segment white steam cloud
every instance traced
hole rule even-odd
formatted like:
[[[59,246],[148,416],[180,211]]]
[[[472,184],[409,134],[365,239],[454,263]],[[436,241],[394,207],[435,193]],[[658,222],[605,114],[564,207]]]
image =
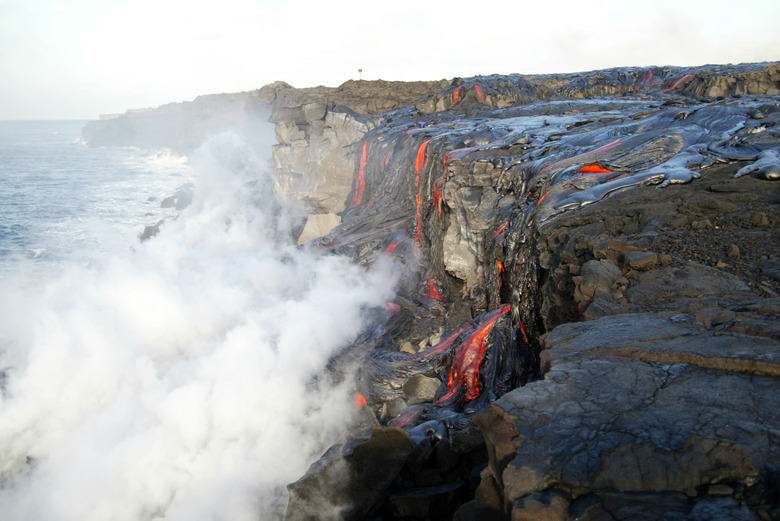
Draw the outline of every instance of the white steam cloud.
[[[194,203],[175,220],[165,224],[159,236],[137,246],[132,254],[111,256],[97,268],[70,268],[55,280],[43,283],[2,281],[0,311],[0,385],[0,511],[5,521],[206,520],[251,520],[277,518],[286,504],[285,485],[295,480],[342,432],[351,412],[349,381],[337,386],[316,385],[314,376],[323,372],[327,359],[361,332],[365,308],[383,305],[391,297],[387,273],[380,268],[367,271],[338,258],[296,248],[288,234],[285,212],[275,205],[266,164],[234,133],[212,138],[190,159],[197,176]]]

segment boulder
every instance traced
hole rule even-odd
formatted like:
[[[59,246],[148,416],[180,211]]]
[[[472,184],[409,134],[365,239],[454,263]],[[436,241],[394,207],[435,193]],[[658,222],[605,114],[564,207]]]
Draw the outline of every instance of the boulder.
[[[423,403],[428,403],[432,402],[437,391],[442,382],[437,378],[433,378],[422,375],[414,375],[407,380],[403,386],[403,394],[408,405],[413,405]]]
[[[373,506],[381,500],[407,459],[416,446],[407,432],[397,428],[375,428],[368,439],[356,440],[346,445],[332,447],[323,457],[312,465],[305,476],[288,486],[289,498],[285,521],[332,520],[358,520],[363,518]]]

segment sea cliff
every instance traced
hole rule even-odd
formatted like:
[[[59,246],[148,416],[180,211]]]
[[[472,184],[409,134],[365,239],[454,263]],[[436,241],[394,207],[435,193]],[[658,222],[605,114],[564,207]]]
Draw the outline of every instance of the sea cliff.
[[[277,192],[303,202],[299,241],[328,254],[348,256],[367,269],[387,258],[401,265],[398,296],[375,318],[373,328],[344,351],[343,358],[362,361],[355,383],[358,402],[352,439],[333,448],[291,487],[287,519],[548,519],[553,520],[648,519],[780,519],[780,416],[774,403],[780,392],[780,183],[780,64],[625,68],[546,76],[494,75],[433,82],[349,82],[337,88],[295,89],[281,82],[216,102],[196,121],[246,121],[265,113],[277,130],[273,156]],[[91,145],[156,143],[185,149],[198,141],[177,122],[196,105],[185,105],[91,123],[83,134]],[[144,127],[173,113],[165,138],[144,135]]]

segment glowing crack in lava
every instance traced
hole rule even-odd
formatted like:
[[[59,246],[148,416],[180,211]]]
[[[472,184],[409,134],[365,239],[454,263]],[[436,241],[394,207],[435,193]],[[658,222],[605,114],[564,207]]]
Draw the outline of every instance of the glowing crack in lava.
[[[478,380],[479,370],[482,363],[488,337],[498,319],[510,310],[510,304],[505,304],[497,309],[485,315],[484,321],[457,349],[450,370],[447,383],[448,392],[433,404],[438,405],[452,398],[461,388],[466,387],[466,400],[475,400],[480,394]]]

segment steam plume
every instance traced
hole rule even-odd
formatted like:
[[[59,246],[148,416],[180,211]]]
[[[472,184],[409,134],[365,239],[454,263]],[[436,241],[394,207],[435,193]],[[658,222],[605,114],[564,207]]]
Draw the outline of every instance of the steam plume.
[[[158,236],[137,246],[133,254],[108,256],[96,269],[70,267],[61,277],[38,285],[33,281],[3,281],[0,309],[0,366],[3,370],[0,410],[0,507],[4,520],[242,520],[275,518],[285,506],[284,485],[295,480],[337,438],[350,412],[349,382],[331,386],[313,376],[322,372],[328,358],[360,333],[364,309],[385,304],[390,297],[386,274],[380,266],[368,272],[334,256],[321,256],[293,245],[285,210],[276,204],[266,163],[234,133],[211,138],[191,159],[197,181],[193,204],[176,220],[166,223]]]

